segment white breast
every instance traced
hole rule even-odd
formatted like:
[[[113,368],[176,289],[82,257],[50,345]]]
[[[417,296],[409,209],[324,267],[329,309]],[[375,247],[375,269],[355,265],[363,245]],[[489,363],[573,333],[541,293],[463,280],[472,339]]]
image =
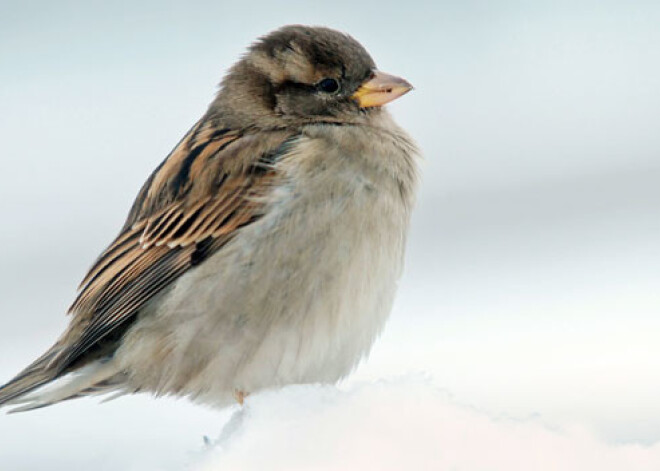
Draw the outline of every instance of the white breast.
[[[143,315],[116,355],[136,387],[159,392],[185,394],[206,402],[225,403],[235,389],[250,392],[290,383],[333,382],[350,372],[370,348],[390,312],[397,280],[400,274],[412,194],[386,163],[397,158],[412,165],[411,153],[404,147],[392,145],[379,152],[378,145],[356,149],[352,131],[333,127],[313,127],[278,165],[287,182],[275,190],[263,218],[247,227],[223,249],[178,280],[175,286]],[[150,366],[136,359],[154,358]],[[350,147],[336,146],[337,142],[351,143]]]

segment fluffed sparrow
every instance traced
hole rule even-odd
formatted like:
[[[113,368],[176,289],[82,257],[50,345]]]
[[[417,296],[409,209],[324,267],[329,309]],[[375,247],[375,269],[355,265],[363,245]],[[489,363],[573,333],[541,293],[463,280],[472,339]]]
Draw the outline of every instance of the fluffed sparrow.
[[[402,261],[416,183],[416,147],[382,106],[413,88],[405,80],[379,72],[365,49],[350,36],[322,27],[287,26],[259,39],[229,71],[208,110],[147,180],[134,202],[122,231],[91,267],[70,310],[71,324],[48,351],[0,389],[0,404],[23,404],[19,411],[45,406],[70,398],[106,392],[187,396],[195,401],[221,406],[263,389],[296,383],[334,382],[347,375],[368,352],[390,312]]]

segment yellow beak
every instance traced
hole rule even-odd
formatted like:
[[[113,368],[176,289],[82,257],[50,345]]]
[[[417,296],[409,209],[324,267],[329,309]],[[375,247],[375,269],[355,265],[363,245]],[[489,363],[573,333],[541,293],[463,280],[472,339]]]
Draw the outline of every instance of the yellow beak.
[[[404,79],[384,73],[376,70],[374,76],[370,79],[362,84],[360,87],[352,96],[359,104],[361,108],[382,106],[392,101],[410,91],[413,87],[409,82]]]

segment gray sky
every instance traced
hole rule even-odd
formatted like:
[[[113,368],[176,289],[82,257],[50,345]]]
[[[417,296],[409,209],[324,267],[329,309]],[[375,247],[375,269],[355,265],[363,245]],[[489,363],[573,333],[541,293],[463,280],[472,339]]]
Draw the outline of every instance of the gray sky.
[[[407,269],[392,321],[356,381],[422,371],[463,402],[500,414],[521,417],[538,414],[550,424],[572,422],[583,424],[605,440],[653,442],[660,439],[660,347],[657,341],[660,270],[660,131],[660,60],[660,5],[656,2],[513,2],[286,2],[34,2],[4,1],[0,7],[0,125],[3,179],[0,189],[0,275],[1,289],[0,376],[3,380],[35,357],[55,339],[67,321],[63,314],[89,264],[117,232],[141,183],[207,107],[222,74],[254,38],[287,23],[322,24],[349,32],[366,46],[382,70],[408,78],[417,89],[390,106],[392,114],[418,141],[424,153],[423,186],[411,236]],[[87,400],[0,421],[0,442],[12,440],[12,447],[0,447],[0,460],[19,463],[29,445],[16,429],[40,442],[50,441],[66,416],[65,434],[74,442],[86,439],[90,430],[125,447],[133,437],[155,432],[159,420],[192,434],[211,433],[222,417],[189,405],[138,398],[98,406]],[[42,454],[47,459],[74,453],[65,440]],[[122,436],[111,427],[129,413],[135,430]],[[160,441],[186,447],[179,437],[163,431]]]

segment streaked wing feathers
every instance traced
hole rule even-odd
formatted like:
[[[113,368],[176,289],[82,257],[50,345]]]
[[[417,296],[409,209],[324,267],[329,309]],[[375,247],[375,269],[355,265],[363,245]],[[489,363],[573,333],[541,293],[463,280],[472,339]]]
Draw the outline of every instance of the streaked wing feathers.
[[[81,284],[78,296],[70,308],[73,318],[70,326],[56,345],[58,352],[50,364],[60,372],[85,363],[109,348],[107,344],[119,334],[123,333],[142,306],[190,268],[202,261],[232,238],[239,228],[248,224],[260,216],[264,198],[276,175],[272,163],[286,148],[294,135],[285,131],[261,132],[257,134],[243,134],[214,126],[203,121],[195,125],[145,183],[137,198],[121,233],[96,261]]]

